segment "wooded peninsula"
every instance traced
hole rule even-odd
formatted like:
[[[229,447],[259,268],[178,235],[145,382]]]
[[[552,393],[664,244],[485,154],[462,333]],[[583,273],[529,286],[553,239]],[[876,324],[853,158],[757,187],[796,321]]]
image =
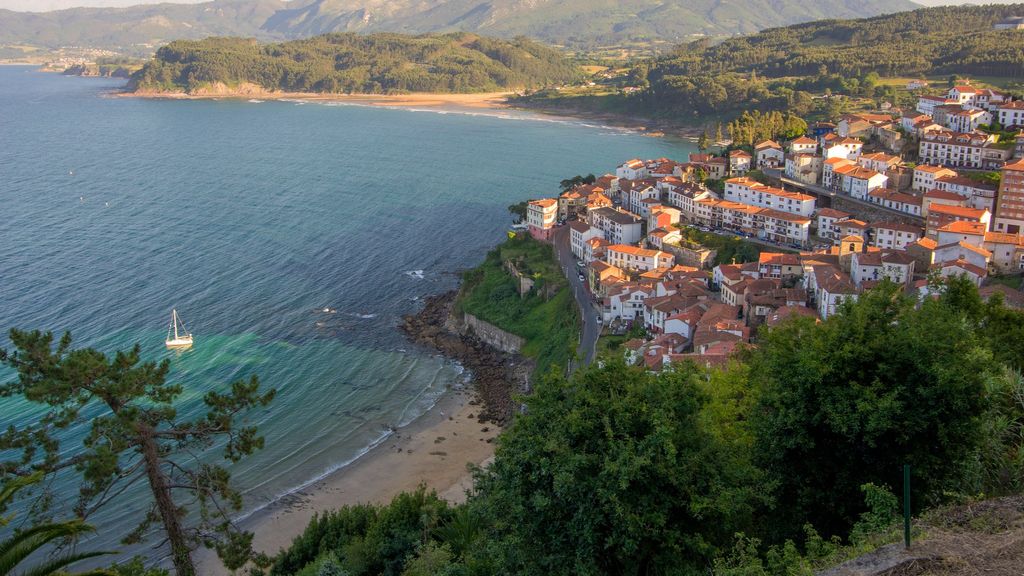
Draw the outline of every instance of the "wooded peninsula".
[[[280,43],[262,44],[253,39],[223,38],[173,42],[157,51],[155,57],[133,76],[129,89],[135,92],[191,93],[213,84],[228,85],[255,84],[269,91],[359,94],[446,93],[475,93],[531,89],[570,82],[578,78],[579,70],[558,51],[525,38],[502,40],[465,33],[412,36],[391,33],[364,35],[340,33]]]

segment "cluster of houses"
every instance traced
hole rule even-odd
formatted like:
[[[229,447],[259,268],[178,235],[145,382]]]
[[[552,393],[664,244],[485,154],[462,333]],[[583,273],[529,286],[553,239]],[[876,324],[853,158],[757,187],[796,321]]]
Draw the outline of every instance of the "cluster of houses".
[[[823,143],[820,138],[800,137],[784,146],[768,141],[757,144],[755,152],[714,157],[694,153],[686,163],[667,159],[631,160],[591,184],[580,185],[556,197],[529,202],[526,222],[533,237],[548,241],[563,224],[591,295],[600,307],[606,325],[622,327],[641,323],[653,340],[627,342],[628,355],[654,370],[685,358],[708,364],[724,362],[736,347],[750,342],[761,326],[771,326],[794,314],[827,319],[841,303],[888,279],[925,298],[935,277],[966,276],[981,287],[990,273],[1024,273],[1024,159],[1002,165],[1002,186],[997,190],[973,181],[948,168],[922,165],[907,172],[907,193],[881,186],[867,189],[863,198],[915,215],[923,225],[908,224],[912,217],[869,222],[837,209],[816,207],[816,197],[767,185],[744,175],[754,167],[788,166],[795,155],[808,154],[820,159],[823,171],[830,165],[829,187],[846,178],[872,178],[863,172],[882,174],[900,163],[884,153],[864,154],[861,140],[837,135]],[[798,248],[798,252],[763,252],[758,262],[712,266],[715,253],[686,239],[684,232],[688,226],[746,236]],[[721,195],[698,183],[697,171],[725,177]],[[851,196],[861,189],[850,183]]]

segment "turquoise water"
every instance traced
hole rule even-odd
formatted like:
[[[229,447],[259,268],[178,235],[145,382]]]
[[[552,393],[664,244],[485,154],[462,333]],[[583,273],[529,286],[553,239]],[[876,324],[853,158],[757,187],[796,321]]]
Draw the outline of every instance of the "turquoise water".
[[[71,330],[77,343],[112,351],[139,342],[147,359],[172,358],[172,379],[185,385],[181,415],[199,415],[203,393],[254,373],[280,393],[272,406],[252,417],[267,438],[267,448],[232,468],[249,511],[350,461],[395,426],[405,424],[429,408],[444,390],[463,381],[460,367],[409,343],[396,328],[402,315],[416,310],[419,298],[455,287],[457,271],[476,264],[509,226],[508,205],[527,198],[553,194],[559,180],[578,173],[603,173],[631,156],[684,158],[692,145],[569,121],[556,121],[515,112],[465,114],[287,102],[157,101],[106,97],[119,82],[44,74],[22,67],[0,67],[0,316],[1,346],[10,327]],[[146,496],[143,492],[97,518],[103,539],[112,543],[132,527]],[[196,336],[195,348],[182,353],[164,351],[163,340],[172,306]],[[0,402],[0,427],[26,422],[32,413],[13,399]]]

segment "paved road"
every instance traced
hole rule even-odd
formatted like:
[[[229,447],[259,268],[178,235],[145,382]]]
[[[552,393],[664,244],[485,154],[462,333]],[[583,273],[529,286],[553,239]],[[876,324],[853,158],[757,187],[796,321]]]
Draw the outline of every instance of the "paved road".
[[[553,242],[559,262],[568,280],[579,308],[583,327],[578,350],[578,354],[584,365],[588,365],[593,361],[596,351],[596,344],[601,332],[602,327],[597,321],[599,310],[592,300],[584,282],[580,281],[575,258],[571,251],[569,226],[560,226],[554,231]]]

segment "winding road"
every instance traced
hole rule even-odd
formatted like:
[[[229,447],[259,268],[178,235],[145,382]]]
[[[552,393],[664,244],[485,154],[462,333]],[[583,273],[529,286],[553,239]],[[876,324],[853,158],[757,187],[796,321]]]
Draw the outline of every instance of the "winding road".
[[[570,242],[570,229],[566,224],[555,228],[552,238],[558,260],[566,276],[579,308],[582,325],[582,332],[580,336],[580,342],[577,352],[582,365],[588,365],[593,361],[596,351],[596,345],[602,329],[602,325],[598,323],[599,308],[591,299],[585,283],[579,279],[575,256],[572,254]],[[569,371],[574,371],[576,367],[575,362]]]

